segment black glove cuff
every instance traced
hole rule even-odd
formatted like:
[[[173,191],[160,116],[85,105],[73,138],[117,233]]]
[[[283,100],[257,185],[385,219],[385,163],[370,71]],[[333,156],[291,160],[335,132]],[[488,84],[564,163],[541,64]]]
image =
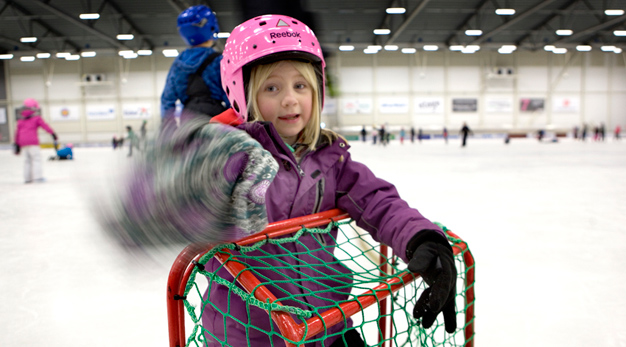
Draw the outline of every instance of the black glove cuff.
[[[421,230],[408,242],[406,251],[406,255],[407,259],[412,260],[413,254],[418,247],[425,242],[435,242],[446,246],[451,249],[452,249],[447,239],[439,232],[435,230]]]

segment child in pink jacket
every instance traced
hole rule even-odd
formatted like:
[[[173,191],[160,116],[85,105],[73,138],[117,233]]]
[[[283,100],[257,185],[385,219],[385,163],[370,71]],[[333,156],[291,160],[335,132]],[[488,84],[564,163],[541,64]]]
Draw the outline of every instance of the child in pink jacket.
[[[50,133],[56,142],[57,137],[53,130],[40,116],[40,110],[38,102],[34,99],[30,98],[25,100],[23,106],[20,111],[20,118],[17,123],[17,127],[15,135],[15,154],[18,155],[23,152],[25,157],[24,172],[24,177],[25,183],[38,182],[45,182],[42,173],[42,162],[38,136],[37,132],[39,127]]]

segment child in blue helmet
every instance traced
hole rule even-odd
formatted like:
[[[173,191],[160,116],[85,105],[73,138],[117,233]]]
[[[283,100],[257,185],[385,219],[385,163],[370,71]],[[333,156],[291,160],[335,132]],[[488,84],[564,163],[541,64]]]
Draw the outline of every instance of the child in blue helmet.
[[[200,5],[190,7],[182,12],[178,17],[177,24],[180,35],[190,47],[182,52],[175,60],[171,66],[161,98],[161,111],[162,121],[173,120],[176,107],[176,101],[179,100],[184,106],[184,115],[195,115],[202,114],[210,117],[219,114],[231,106],[221,86],[220,67],[222,55],[213,48],[219,28],[216,16],[207,6]]]

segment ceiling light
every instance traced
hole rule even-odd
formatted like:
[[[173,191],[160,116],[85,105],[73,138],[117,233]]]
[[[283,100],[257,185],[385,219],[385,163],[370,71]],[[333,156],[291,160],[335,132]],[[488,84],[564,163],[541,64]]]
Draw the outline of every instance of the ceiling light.
[[[406,11],[406,9],[402,7],[394,7],[390,8],[387,8],[386,11],[387,14],[404,14]]]
[[[545,51],[553,51],[555,48],[555,46],[553,45],[545,45],[544,48]]]
[[[412,54],[416,53],[417,50],[414,48],[402,48],[401,51],[402,53],[407,54]]]
[[[472,54],[479,50],[480,48],[480,46],[476,45],[468,45],[461,49],[461,53]]]
[[[64,58],[67,60],[72,60],[70,61],[78,60],[80,59],[80,55],[76,54],[72,55],[70,55]]]
[[[382,46],[380,45],[370,45],[366,48],[372,50],[377,50],[377,51],[382,49]]]
[[[558,29],[560,30],[556,30],[556,35],[563,36],[569,36],[573,34],[573,31],[569,29]]]
[[[119,40],[132,40],[134,39],[134,35],[132,34],[119,34],[115,37]]]
[[[230,34],[229,32],[220,32],[218,33],[217,34],[217,38],[222,38],[220,39],[229,38]]]
[[[178,55],[178,51],[175,49],[164,49],[162,52],[165,57],[177,57]]]
[[[400,48],[396,45],[385,45],[384,48],[387,51],[396,51]]]
[[[614,51],[614,53],[619,53],[617,54],[622,53],[622,48],[615,48]]]
[[[94,51],[84,51],[79,54],[83,57],[94,57],[96,56],[96,52]]]
[[[500,9],[496,9],[495,12],[498,15],[513,15],[516,13],[515,9],[502,8]]]
[[[581,51],[585,52],[593,50],[591,49],[593,48],[589,45],[577,45],[576,48],[577,51]]]
[[[128,59],[134,59],[138,57],[138,54],[134,52],[133,52],[131,53],[130,53],[123,55],[123,58]]]
[[[21,37],[20,40],[20,42],[25,43],[33,43],[37,41],[37,37]]]
[[[341,51],[352,51],[356,48],[352,45],[340,45],[338,49]]]
[[[452,45],[448,48],[452,51],[461,51],[464,47],[465,46],[459,45]]]
[[[626,36],[626,30],[617,30],[613,31],[613,34],[616,36]]]
[[[482,30],[470,29],[469,29],[465,31],[465,34],[468,36],[479,36],[483,34]]]
[[[49,53],[37,53],[36,56],[38,59],[47,59],[51,57],[51,54]]]
[[[436,51],[440,48],[436,45],[424,45],[423,48],[423,50],[428,51]]]
[[[391,31],[390,29],[374,29],[373,32],[376,35],[389,35]]]
[[[35,57],[33,56],[24,56],[20,57],[20,60],[24,62],[30,62],[35,61]]]
[[[79,15],[79,18],[85,20],[92,20],[99,19],[100,15],[97,13],[84,13]]]
[[[128,54],[132,54],[135,52],[132,50],[120,50],[119,52],[118,50],[118,55],[121,56],[130,55]]]
[[[608,45],[606,46],[601,46],[601,50],[605,52],[613,52],[616,48],[617,47],[612,45],[608,46]]]
[[[624,10],[620,9],[608,9],[606,10],[605,11],[605,15],[610,16],[617,16],[622,15],[624,14]]]
[[[555,48],[551,51],[555,54],[565,54],[567,51],[567,49],[565,48]]]
[[[59,58],[65,58],[71,55],[71,53],[67,52],[58,52],[57,54],[56,52],[56,57]]]
[[[143,56],[148,56],[152,55],[152,50],[145,49],[143,50],[138,50],[137,53],[138,55]]]
[[[518,48],[514,45],[503,45],[498,49],[498,53],[503,54],[510,54]]]
[[[0,58],[1,60],[5,60],[12,59],[13,58],[13,54],[0,54]]]
[[[380,50],[376,49],[367,48],[363,50],[363,53],[368,54],[374,54],[378,53],[378,51]]]

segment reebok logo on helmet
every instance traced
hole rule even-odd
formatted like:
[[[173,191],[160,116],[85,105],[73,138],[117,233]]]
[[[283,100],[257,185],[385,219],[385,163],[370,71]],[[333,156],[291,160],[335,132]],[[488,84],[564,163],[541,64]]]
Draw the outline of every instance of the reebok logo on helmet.
[[[279,38],[292,37],[299,38],[301,37],[300,33],[299,33],[288,31],[284,32],[274,33],[270,33],[270,38],[273,39]]]

